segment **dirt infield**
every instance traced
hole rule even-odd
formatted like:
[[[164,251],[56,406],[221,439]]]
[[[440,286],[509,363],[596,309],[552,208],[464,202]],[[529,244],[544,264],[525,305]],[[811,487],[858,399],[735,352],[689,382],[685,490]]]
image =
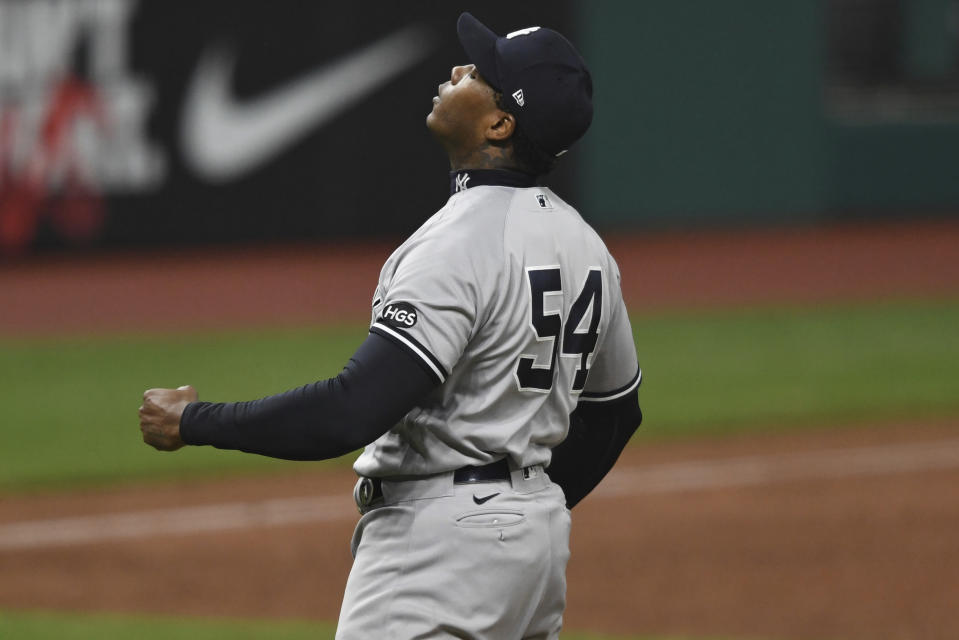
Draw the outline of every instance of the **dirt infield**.
[[[959,508],[959,422],[923,426],[899,426],[771,437],[663,444],[630,448],[607,482],[608,488],[587,499],[575,512],[569,580],[567,627],[611,632],[810,639],[952,639],[959,628]],[[176,485],[5,499],[0,504],[0,607],[145,612],[171,614],[335,619],[350,563],[348,542],[356,516],[349,497],[354,477],[346,470],[272,477],[222,480],[196,486]],[[35,546],[3,546],[5,530],[28,521],[36,528],[75,529],[77,515],[87,524],[86,541],[71,542],[69,537]],[[154,518],[157,536],[148,527],[117,533],[115,519],[96,529],[90,518],[198,506],[207,506],[206,516]],[[323,509],[305,522],[271,522],[262,500],[323,496]],[[932,452],[949,448],[949,457],[924,458],[907,465],[917,443],[932,443]],[[785,456],[799,453],[808,473],[780,475]],[[749,482],[730,481],[745,461],[767,470]],[[227,506],[241,501],[252,517],[236,522]],[[218,513],[226,519],[219,527],[209,516]],[[855,460],[871,456],[855,473]],[[822,460],[838,462],[830,474]]]
[[[53,257],[0,266],[0,300],[13,301],[0,312],[0,336],[78,332],[198,330],[206,328],[366,320],[380,267],[395,245],[380,243],[360,246],[332,245],[225,250],[217,249],[111,255],[79,261]],[[609,245],[621,268],[625,299],[634,310],[778,303],[795,303],[959,295],[959,220],[906,225],[853,226],[814,230],[795,229],[702,233],[664,233],[611,238]]]
[[[959,636],[959,420],[919,425],[880,425],[842,430],[632,446],[601,490],[575,510],[567,626],[598,631],[803,639],[950,639]],[[300,474],[100,491],[5,497],[0,501],[0,607],[334,619],[350,561],[347,544],[355,520],[349,498],[353,478],[349,470],[316,472],[306,465]],[[0,315],[0,337],[68,332],[157,330],[364,319],[372,286],[388,245],[363,248],[331,247],[98,258],[82,263],[53,259],[9,265],[0,270],[0,299],[16,301]],[[672,234],[610,242],[624,275],[627,299],[635,309],[916,297],[951,297],[959,293],[959,222],[921,225],[715,234]],[[278,500],[327,495],[307,518],[303,506],[278,511]],[[54,532],[43,544],[17,543],[18,530]],[[162,512],[189,506],[204,506],[204,511]]]

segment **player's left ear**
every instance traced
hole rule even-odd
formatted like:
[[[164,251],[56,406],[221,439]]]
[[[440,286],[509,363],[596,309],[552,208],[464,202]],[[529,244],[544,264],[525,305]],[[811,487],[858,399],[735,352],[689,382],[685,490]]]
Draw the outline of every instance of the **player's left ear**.
[[[512,114],[499,110],[497,112],[497,119],[488,128],[486,132],[486,138],[491,141],[496,142],[502,142],[511,138],[515,130],[516,124],[515,118]]]

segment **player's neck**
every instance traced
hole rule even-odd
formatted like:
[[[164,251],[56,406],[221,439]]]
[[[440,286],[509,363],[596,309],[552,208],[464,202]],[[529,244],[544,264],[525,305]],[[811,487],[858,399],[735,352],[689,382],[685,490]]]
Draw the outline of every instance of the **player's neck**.
[[[475,169],[506,169],[515,171],[519,170],[509,147],[503,147],[492,145],[487,141],[480,147],[466,152],[454,150],[449,150],[449,155],[451,170],[456,171]]]

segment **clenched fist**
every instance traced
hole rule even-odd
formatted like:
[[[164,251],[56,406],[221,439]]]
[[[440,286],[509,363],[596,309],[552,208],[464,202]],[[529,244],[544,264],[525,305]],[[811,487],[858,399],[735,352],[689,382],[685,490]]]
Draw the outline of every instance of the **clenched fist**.
[[[192,386],[187,385],[174,389],[148,389],[143,396],[143,404],[139,408],[140,428],[145,442],[160,451],[174,451],[185,445],[180,436],[180,420],[183,412],[188,403],[198,400],[198,394]]]

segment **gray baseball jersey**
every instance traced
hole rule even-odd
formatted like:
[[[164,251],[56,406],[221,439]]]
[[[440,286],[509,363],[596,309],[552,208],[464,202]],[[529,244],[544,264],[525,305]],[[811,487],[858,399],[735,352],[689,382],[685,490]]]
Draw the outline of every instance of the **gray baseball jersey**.
[[[641,377],[628,317],[621,295],[619,269],[601,239],[570,205],[544,187],[479,186],[467,189],[470,174],[460,174],[464,188],[392,254],[383,266],[374,295],[371,332],[383,334],[405,348],[441,384],[428,398],[364,451],[353,466],[359,475],[373,477],[421,476],[450,471],[466,465],[484,465],[508,455],[514,468],[550,463],[551,449],[566,437],[570,413],[580,402],[613,400],[636,390]]]

